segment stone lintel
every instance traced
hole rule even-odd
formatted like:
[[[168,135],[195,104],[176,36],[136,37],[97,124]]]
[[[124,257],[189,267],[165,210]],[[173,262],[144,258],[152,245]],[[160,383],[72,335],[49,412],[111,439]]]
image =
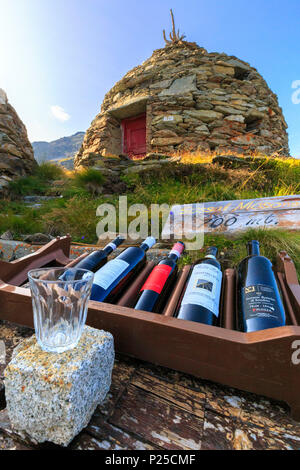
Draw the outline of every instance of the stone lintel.
[[[109,113],[115,117],[119,119],[123,119],[132,117],[141,114],[146,111],[146,105],[149,98],[149,94],[145,96],[142,96],[131,99],[123,103],[119,106],[111,108],[107,111]]]

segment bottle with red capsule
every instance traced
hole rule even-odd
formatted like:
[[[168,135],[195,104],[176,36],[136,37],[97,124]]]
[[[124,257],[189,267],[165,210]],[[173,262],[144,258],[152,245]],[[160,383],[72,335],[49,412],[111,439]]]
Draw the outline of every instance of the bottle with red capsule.
[[[153,269],[145,283],[140,291],[139,298],[135,306],[135,309],[151,312],[160,313],[162,306],[166,299],[167,294],[177,273],[177,263],[185,248],[184,242],[177,242],[173,247],[168,256],[160,261],[157,266]]]

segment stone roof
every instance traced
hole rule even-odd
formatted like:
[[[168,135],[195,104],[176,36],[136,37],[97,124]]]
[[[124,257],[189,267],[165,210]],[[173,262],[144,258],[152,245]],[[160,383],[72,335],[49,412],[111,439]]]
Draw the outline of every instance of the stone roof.
[[[267,155],[280,150],[284,155],[289,155],[287,126],[276,95],[270,90],[266,82],[256,69],[244,61],[224,53],[208,52],[197,44],[184,41],[178,44],[168,44],[164,48],[155,50],[150,58],[130,71],[105,95],[100,112],[93,121],[85,136],[83,144],[75,160],[75,165],[89,164],[89,154],[105,155],[122,153],[121,147],[120,122],[123,118],[137,115],[144,111],[147,115],[147,152],[163,152],[172,153],[183,150],[230,150],[243,153],[254,150]]]

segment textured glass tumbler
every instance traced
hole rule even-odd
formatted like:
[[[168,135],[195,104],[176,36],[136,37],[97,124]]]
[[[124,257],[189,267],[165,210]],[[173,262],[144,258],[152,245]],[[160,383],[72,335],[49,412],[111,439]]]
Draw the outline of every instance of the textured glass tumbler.
[[[94,274],[88,270],[72,268],[63,269],[61,268],[45,268],[43,269],[31,270],[28,274],[30,285],[32,300],[35,331],[38,343],[44,351],[59,353],[71,349],[76,346],[80,338],[86,320],[88,303],[90,296]]]

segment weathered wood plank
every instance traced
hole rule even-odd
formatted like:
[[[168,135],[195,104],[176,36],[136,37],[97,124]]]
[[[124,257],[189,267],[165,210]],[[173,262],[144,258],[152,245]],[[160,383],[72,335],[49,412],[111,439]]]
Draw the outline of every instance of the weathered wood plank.
[[[203,438],[201,448],[203,450],[294,450],[299,449],[300,437],[296,435],[291,435],[282,431],[279,433],[274,433],[266,426],[262,428],[242,422],[238,419],[233,419],[208,411],[205,414]]]
[[[126,388],[129,382],[131,377],[135,371],[136,363],[133,359],[125,358],[119,360],[117,355],[114,366],[112,376],[112,382],[111,387],[102,405],[99,406],[97,410],[107,417],[110,416],[114,409],[118,400]]]
[[[263,428],[259,428],[254,426],[249,426],[242,423],[237,423],[234,427],[232,441],[232,448],[235,450],[299,450],[300,444],[300,437],[296,435],[292,436],[284,432],[278,434],[271,432],[267,427]]]
[[[111,424],[123,429],[130,433],[134,433],[138,437],[165,449],[174,450],[180,449],[185,450],[199,450],[201,447],[201,442],[203,427],[203,420],[162,399],[151,393],[141,390],[131,384],[118,403],[114,414],[110,419]]]
[[[181,387],[203,394],[205,394],[211,382],[171,369],[160,366],[156,364],[146,363],[140,361],[140,364],[137,370],[140,374],[150,375],[164,381],[170,382],[168,383],[172,384],[176,384]]]
[[[13,440],[12,438],[6,436],[2,433],[0,431],[0,451],[5,450],[13,451],[14,450],[35,450],[30,447]]]
[[[300,196],[294,195],[289,196],[275,197],[242,200],[211,202],[200,204],[177,205],[172,207],[168,218],[162,231],[162,238],[169,239],[171,234],[176,238],[181,238],[183,233],[187,237],[193,235],[197,231],[202,228],[204,233],[215,232],[232,233],[254,228],[262,227],[267,228],[285,228],[293,230],[300,229]],[[195,225],[197,219],[197,229]]]
[[[99,440],[92,436],[86,433],[82,433],[76,438],[70,446],[71,450],[128,450],[126,447],[122,447],[115,443],[113,443],[106,439]]]
[[[252,425],[263,429],[267,429],[275,434],[282,433],[284,429],[286,433],[292,436],[300,435],[300,423],[294,421],[290,416],[288,407],[285,403],[276,401],[265,397],[214,384],[213,383],[207,388],[206,399],[206,406],[207,410],[232,419],[236,419],[242,423]]]
[[[207,411],[206,410],[205,415],[203,430],[203,435],[201,445],[201,450],[233,450],[233,438],[234,428],[233,421],[227,417],[218,415],[218,414]]]
[[[97,411],[96,411],[89,424],[86,431],[104,444],[102,444],[106,448],[110,450],[122,449],[133,450],[154,450],[159,448],[146,442],[145,442],[117,427],[104,420],[103,416]]]

